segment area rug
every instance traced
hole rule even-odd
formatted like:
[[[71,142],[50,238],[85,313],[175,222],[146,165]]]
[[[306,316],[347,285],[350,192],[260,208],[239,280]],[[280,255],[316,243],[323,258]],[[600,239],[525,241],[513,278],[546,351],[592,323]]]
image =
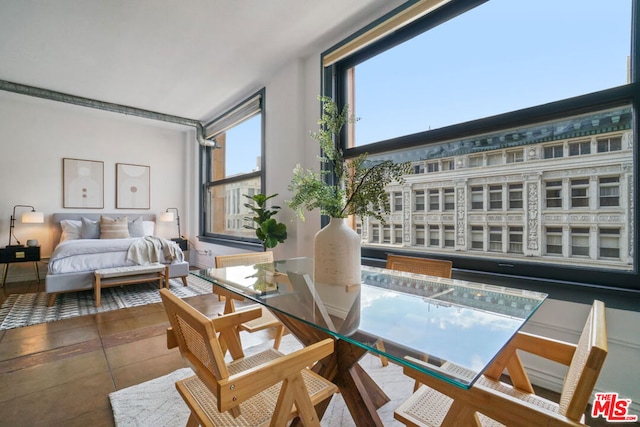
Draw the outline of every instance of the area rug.
[[[111,393],[109,396],[116,426],[120,427],[185,426],[189,415],[189,410],[175,388],[175,382],[194,374],[190,368],[183,368],[161,377]],[[377,411],[385,426],[401,426],[402,424],[394,420],[392,411],[411,395],[414,381],[403,374],[400,367],[391,363],[384,368],[377,357],[367,354],[361,359],[360,364],[383,390],[391,400]],[[341,395],[335,394],[321,422],[322,427],[332,427],[341,426],[350,427],[355,425]],[[302,347],[290,333],[283,338],[280,349],[285,354]],[[245,350],[245,354],[252,354],[272,345],[272,340]]]
[[[63,293],[58,295],[54,305],[50,307],[47,306],[48,296],[46,292],[10,295],[0,309],[0,330],[15,328],[91,314],[106,312],[119,309],[161,302],[157,282],[127,285],[120,287],[112,287],[103,289],[101,295],[101,307],[95,307],[93,290]],[[181,279],[170,279],[170,291],[182,298],[211,293],[212,284],[194,276],[188,275],[188,286],[184,286]]]

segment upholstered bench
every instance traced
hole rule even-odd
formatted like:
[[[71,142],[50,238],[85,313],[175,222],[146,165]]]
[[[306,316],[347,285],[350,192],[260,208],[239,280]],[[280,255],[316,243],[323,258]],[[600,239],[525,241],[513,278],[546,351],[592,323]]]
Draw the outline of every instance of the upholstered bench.
[[[116,286],[154,281],[158,281],[159,287],[168,286],[169,274],[169,266],[158,263],[152,264],[121,267],[106,268],[95,270],[95,281],[94,285],[95,297],[95,307],[101,306],[101,289],[105,287]]]

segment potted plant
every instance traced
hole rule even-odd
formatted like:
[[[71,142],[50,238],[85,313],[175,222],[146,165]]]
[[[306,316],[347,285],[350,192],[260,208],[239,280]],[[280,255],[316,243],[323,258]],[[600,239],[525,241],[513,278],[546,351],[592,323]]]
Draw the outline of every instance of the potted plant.
[[[340,142],[340,137],[343,126],[356,120],[349,112],[348,104],[341,111],[337,104],[329,97],[321,97],[322,115],[318,123],[320,127],[319,132],[312,132],[311,136],[319,143],[321,150],[320,160],[323,169],[319,172],[304,170],[299,164],[294,168],[292,180],[288,188],[293,194],[293,198],[286,202],[304,221],[304,210],[320,209],[322,214],[330,216],[330,223],[317,234],[314,241],[314,280],[348,285],[360,282],[360,237],[344,222],[348,216],[355,215],[363,218],[372,216],[384,223],[383,213],[390,214],[389,197],[385,187],[392,182],[404,183],[403,175],[411,173],[410,162],[398,164],[390,160],[375,162],[367,161],[367,153],[362,154],[356,158],[345,160]]]
[[[276,247],[278,243],[283,243],[287,236],[286,225],[277,221],[273,216],[277,214],[281,206],[276,206],[266,207],[267,201],[279,195],[277,194],[267,196],[264,194],[260,193],[252,196],[243,195],[254,202],[252,203],[245,203],[244,206],[251,210],[256,216],[244,218],[252,221],[256,225],[244,225],[245,228],[255,230],[256,237],[262,242],[263,251]]]

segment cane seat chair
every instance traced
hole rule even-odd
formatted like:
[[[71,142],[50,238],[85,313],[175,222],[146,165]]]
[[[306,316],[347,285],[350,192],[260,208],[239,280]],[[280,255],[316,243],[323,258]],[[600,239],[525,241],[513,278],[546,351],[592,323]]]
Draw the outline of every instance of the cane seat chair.
[[[415,378],[423,384],[415,393],[395,410],[394,417],[405,425],[414,426],[574,426],[584,426],[584,414],[608,351],[604,303],[595,299],[577,345],[522,332],[517,334],[470,389],[466,390],[409,368],[404,368],[404,373]],[[550,360],[568,366],[558,403],[535,394],[517,351],[527,352]],[[510,378],[510,385],[499,379],[506,368]]]
[[[260,315],[259,309],[254,309],[232,313],[210,319],[166,289],[161,289],[161,297],[182,356],[195,372],[194,376],[178,381],[176,388],[191,411],[187,426],[261,426],[266,425],[283,426],[297,416],[304,426],[321,426],[314,407],[338,392],[335,385],[307,368],[314,365],[317,361],[332,354],[334,347],[333,340],[329,338],[286,355],[273,348],[245,357],[237,327],[239,323]],[[223,347],[229,348],[232,361],[227,363],[224,356]]]
[[[274,341],[273,347],[278,350],[285,331],[284,325],[267,309],[256,304],[240,308],[240,310],[255,307],[260,307],[262,311],[262,315],[257,319],[241,324],[240,329],[251,333],[270,328],[275,328]],[[221,268],[242,265],[250,265],[264,263],[274,263],[273,253],[269,251],[263,252],[256,252],[216,256],[215,261],[216,268]],[[242,301],[243,298],[233,293],[216,287],[213,291],[225,299],[225,303],[224,314],[236,311],[235,301]]]
[[[432,259],[398,255],[388,254],[385,268],[393,270],[440,277],[451,278],[452,272],[452,262],[447,260]],[[384,351],[384,344],[381,340],[377,340],[375,344],[378,350]],[[388,359],[383,356],[379,356],[382,366],[388,366]]]

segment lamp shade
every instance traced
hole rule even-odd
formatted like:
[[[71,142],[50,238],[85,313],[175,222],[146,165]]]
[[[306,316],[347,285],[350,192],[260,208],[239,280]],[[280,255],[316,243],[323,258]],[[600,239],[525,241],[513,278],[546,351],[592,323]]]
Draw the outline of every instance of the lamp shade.
[[[38,212],[32,211],[30,212],[24,212],[21,217],[21,222],[24,223],[44,223],[44,216],[43,212]]]
[[[170,222],[174,221],[175,217],[173,212],[164,212],[160,214],[159,220],[163,222]]]

